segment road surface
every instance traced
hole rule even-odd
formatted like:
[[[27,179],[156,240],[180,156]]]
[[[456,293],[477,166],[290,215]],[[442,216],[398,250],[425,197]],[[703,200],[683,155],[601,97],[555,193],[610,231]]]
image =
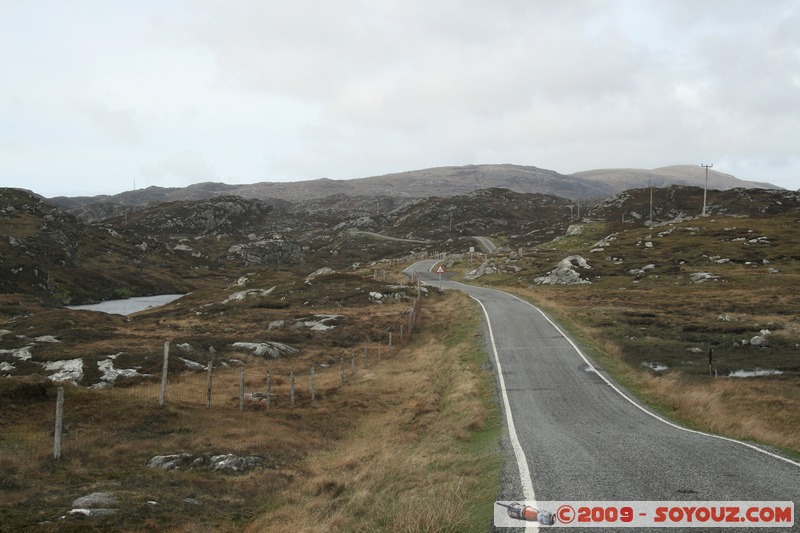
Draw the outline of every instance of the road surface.
[[[510,447],[520,480],[516,495],[505,493],[508,500],[549,501],[607,500],[616,501],[794,501],[796,514],[800,505],[800,464],[770,452],[763,452],[743,443],[683,429],[660,418],[634,400],[589,359],[537,308],[509,294],[496,290],[471,286],[443,279],[441,288],[462,290],[479,302],[485,313],[491,358],[494,364],[509,433]],[[438,278],[429,271],[438,262],[428,259],[410,267],[433,286],[438,286]]]
[[[488,238],[479,236],[474,236],[473,238],[479,241],[489,253],[493,252],[496,248],[496,247]]]

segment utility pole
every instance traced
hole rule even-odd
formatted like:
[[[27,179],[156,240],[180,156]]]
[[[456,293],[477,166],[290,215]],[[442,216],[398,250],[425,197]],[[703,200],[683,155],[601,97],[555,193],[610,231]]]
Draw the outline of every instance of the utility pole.
[[[705,168],[705,184],[703,200],[702,216],[706,216],[706,203],[708,183],[708,169],[714,165],[712,164],[700,164],[701,167]]]
[[[650,222],[652,225],[653,219],[653,191],[652,180],[651,178],[650,187],[650,207],[649,216]]]

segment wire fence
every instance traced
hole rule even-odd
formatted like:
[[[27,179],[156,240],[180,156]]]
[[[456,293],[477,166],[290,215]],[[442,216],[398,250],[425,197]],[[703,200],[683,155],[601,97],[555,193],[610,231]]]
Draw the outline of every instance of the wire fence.
[[[347,389],[347,385],[368,369],[375,370],[383,360],[395,357],[410,339],[421,311],[421,300],[418,296],[411,307],[402,312],[384,333],[383,342],[360,347],[313,364],[281,359],[270,362],[232,365],[228,362],[209,362],[205,368],[171,373],[170,365],[185,367],[180,357],[170,353],[170,343],[164,343],[164,363],[161,376],[151,376],[129,385],[91,391],[112,399],[124,397],[145,407],[173,405],[194,409],[225,410],[229,412],[262,411],[266,414],[306,408],[324,401],[328,397]],[[49,456],[59,459],[63,448],[68,448],[70,440],[76,438],[79,432],[92,430],[69,426],[72,402],[64,400],[79,393],[74,387],[58,387],[58,396],[50,415],[34,418],[22,413],[9,412],[0,432],[0,467],[5,460],[11,463],[41,461]]]

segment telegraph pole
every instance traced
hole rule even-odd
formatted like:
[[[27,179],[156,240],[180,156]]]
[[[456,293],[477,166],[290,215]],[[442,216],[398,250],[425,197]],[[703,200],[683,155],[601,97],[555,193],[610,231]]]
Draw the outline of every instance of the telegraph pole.
[[[700,164],[701,167],[705,168],[705,184],[703,200],[702,216],[706,216],[706,203],[708,183],[708,169],[714,165],[712,164]]]

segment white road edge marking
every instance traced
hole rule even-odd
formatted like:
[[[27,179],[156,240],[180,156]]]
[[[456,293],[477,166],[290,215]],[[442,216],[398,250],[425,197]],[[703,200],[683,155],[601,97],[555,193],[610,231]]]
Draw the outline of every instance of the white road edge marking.
[[[535,496],[528,464],[517,435],[508,398],[501,365],[496,345],[490,318],[486,309],[482,302],[476,298],[469,296],[480,305],[483,310],[486,320],[489,332],[491,344],[494,355],[498,378],[501,390],[504,407],[511,445],[515,455],[520,475],[524,498],[528,504],[536,508]]]
[[[572,340],[563,332],[559,326],[544,313],[541,309],[517,296],[497,289],[485,289],[492,290],[506,294],[533,308],[543,316],[570,344],[576,352],[593,371],[607,384],[615,391],[627,401],[646,414],[663,423],[676,429],[738,444],[795,466],[800,467],[800,462],[795,461],[790,459],[768,451],[746,442],[731,438],[695,430],[681,426],[663,418],[652,412],[640,405],[623,392],[596,369],[589,360]],[[464,284],[459,282],[450,280],[451,283]],[[485,307],[481,305],[488,320]],[[495,350],[495,356],[497,357],[496,347]],[[469,296],[479,302],[476,298]]]
[[[533,308],[543,316],[570,344],[576,352],[597,375],[616,392],[639,410],[667,425],[679,430],[735,443],[799,467],[800,463],[765,450],[745,442],[726,437],[703,432],[683,427],[669,421],[647,410],[625,394],[596,369],[574,342],[563,332],[559,326],[540,309],[532,304],[512,294],[494,289],[488,289],[506,294]],[[536,501],[528,464],[517,436],[506,391],[501,365],[488,313],[482,302],[478,299],[470,295],[472,299],[479,303],[486,319],[493,351],[506,414],[506,418],[511,442],[517,462],[525,500],[536,509]],[[436,265],[441,261],[437,261],[430,267],[431,272]]]
[[[516,432],[515,426],[508,398],[501,364],[499,358],[490,318],[486,309],[482,302],[477,298],[469,296],[481,306],[486,320],[499,381],[509,435],[510,440],[517,464],[523,493],[523,498],[526,504],[536,508],[538,507],[536,500],[529,467],[523,450]],[[538,531],[538,524],[525,524],[528,528]],[[431,267],[429,271],[432,272],[434,267],[442,261],[436,261]]]
[[[643,407],[625,394],[594,367],[589,360],[572,340],[562,331],[558,325],[545,314],[542,310],[530,303],[510,293],[504,293],[509,295],[523,303],[528,305],[540,313],[570,344],[577,353],[594,372],[599,376],[614,390],[627,401],[646,414],[674,428],[691,433],[702,435],[738,444],[791,464],[800,467],[800,463],[760,448],[749,443],[731,438],[695,430],[678,425],[663,418]]]

